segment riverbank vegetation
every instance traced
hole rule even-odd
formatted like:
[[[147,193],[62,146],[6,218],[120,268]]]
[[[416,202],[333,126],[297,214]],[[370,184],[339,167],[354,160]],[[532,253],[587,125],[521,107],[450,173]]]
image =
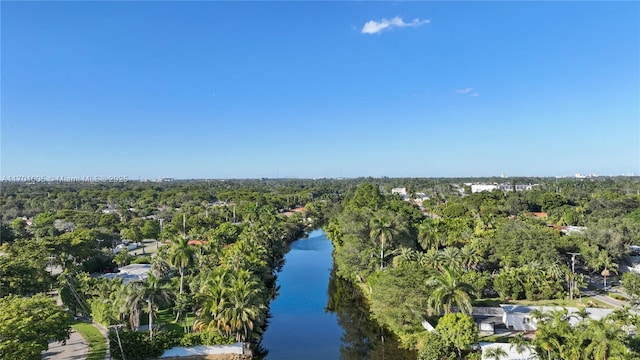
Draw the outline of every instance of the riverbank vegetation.
[[[371,316],[398,336],[405,347],[418,350],[422,359],[437,359],[445,353],[458,358],[477,356],[469,348],[478,339],[449,324],[450,314],[457,314],[459,323],[469,321],[472,307],[486,298],[501,302],[525,300],[532,303],[548,301],[572,301],[581,297],[580,291],[589,285],[606,287],[607,278],[617,272],[619,265],[625,261],[631,245],[640,244],[640,199],[636,193],[640,187],[637,181],[626,179],[619,181],[563,181],[559,183],[543,183],[526,192],[500,191],[472,193],[461,184],[452,184],[449,192],[443,191],[422,202],[421,210],[409,199],[384,192],[386,187],[371,183],[363,183],[343,203],[343,211],[324,228],[335,246],[336,275],[358,285],[371,308]],[[627,337],[620,340],[628,354],[636,353],[638,338]],[[423,321],[429,322],[447,336],[428,334],[423,325]],[[600,324],[610,331],[617,329],[610,320]],[[546,357],[542,345],[532,345],[539,354]],[[441,344],[443,353],[434,352],[434,344]],[[572,253],[580,254],[572,268]],[[588,340],[583,340],[578,346],[587,346]],[[414,187],[413,191],[429,191]]]
[[[266,326],[269,302],[276,294],[275,281],[278,270],[282,267],[288,243],[302,236],[306,228],[319,221],[340,189],[323,183],[250,181],[221,181],[214,184],[207,182],[163,184],[136,183],[116,184],[11,184],[2,190],[15,192],[3,196],[3,220],[13,213],[19,216],[2,223],[0,267],[0,298],[15,295],[28,297],[55,288],[69,314],[92,320],[110,328],[111,353],[114,358],[122,358],[122,351],[127,359],[157,357],[167,348],[176,345],[221,344],[237,342],[257,343]],[[110,279],[99,276],[130,263],[148,263],[152,271],[138,278]],[[144,241],[146,248],[114,254],[115,245]],[[309,215],[300,209],[309,203]],[[162,317],[159,323],[158,312],[171,315]]]
[[[135,340],[142,336],[154,354],[166,346],[258,341],[267,324],[269,302],[277,293],[275,281],[287,250],[287,243],[302,235],[305,229],[323,226],[334,244],[335,277],[354,286],[349,296],[340,290],[335,305],[352,296],[363,297],[368,307],[362,308],[362,316],[370,316],[399,338],[400,344],[428,358],[426,343],[443,345],[438,348],[455,357],[472,355],[467,344],[476,338],[465,331],[471,307],[485,301],[500,302],[580,301],[579,289],[605,287],[622,270],[630,245],[640,245],[640,185],[637,178],[557,179],[515,179],[512,185],[536,183],[530,190],[472,193],[469,184],[480,179],[329,179],[307,180],[283,179],[100,183],[2,183],[0,206],[0,299],[37,299],[56,289],[69,314],[92,319],[112,329],[110,335],[112,355],[118,357],[117,335]],[[128,264],[150,264],[152,275],[125,283],[120,280],[108,280],[98,276]],[[623,284],[631,297],[637,298],[636,279],[626,274]],[[425,332],[423,320],[447,333],[447,340]],[[143,242],[144,248],[114,254],[115,248]],[[637,350],[637,339],[623,338],[626,349]],[[570,253],[579,253],[573,272]],[[404,195],[392,194],[396,187],[406,187]],[[356,321],[343,312],[341,321]],[[543,356],[542,347],[534,346]]]

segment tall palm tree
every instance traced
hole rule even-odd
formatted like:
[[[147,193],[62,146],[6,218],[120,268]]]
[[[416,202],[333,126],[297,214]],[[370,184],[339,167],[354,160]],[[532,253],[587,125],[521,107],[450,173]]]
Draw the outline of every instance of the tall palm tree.
[[[500,347],[496,346],[492,347],[488,347],[484,349],[483,350],[483,357],[490,359],[496,360],[500,360],[508,355],[505,350]]]
[[[179,268],[180,278],[180,284],[179,293],[182,294],[183,292],[184,275],[184,271],[186,267],[193,263],[195,257],[195,253],[193,248],[189,245],[186,237],[182,236],[179,236],[172,241],[171,247],[168,254],[169,256],[169,263],[173,266]]]
[[[213,273],[207,280],[198,295],[202,305],[197,313],[198,318],[194,324],[194,330],[199,331],[214,329],[228,337],[235,336],[236,341],[247,341],[250,331],[263,324],[265,307],[261,298],[265,292],[254,274],[246,270],[240,270],[232,275],[228,276],[224,273]]]
[[[601,268],[603,269],[601,273],[603,277],[603,289],[606,290],[607,286],[607,278],[612,273],[610,272],[617,273],[618,264],[614,263],[607,253],[603,251],[598,258],[598,262]]]
[[[253,330],[256,324],[260,322],[261,318],[261,314],[265,307],[260,300],[262,293],[258,282],[252,274],[245,270],[243,270],[234,275],[231,284],[231,290],[230,305],[227,309],[228,317],[230,321],[230,326],[236,335],[236,341],[246,341],[248,338],[249,330]]]
[[[593,360],[607,360],[614,357],[624,355],[628,352],[624,340],[626,335],[620,327],[605,318],[600,320],[593,320],[589,322],[587,330],[590,335],[589,337],[591,341],[589,345],[584,350],[585,354],[589,355]]]
[[[137,330],[140,325],[140,310],[144,301],[143,282],[131,282],[125,291],[126,300],[125,305],[122,309],[128,312],[129,323],[132,330]]]
[[[441,271],[436,273],[430,281],[435,288],[428,299],[428,305],[431,311],[437,314],[443,311],[445,314],[452,313],[454,304],[462,313],[471,314],[472,310],[471,299],[469,294],[473,293],[473,288],[470,284],[466,283],[461,280],[461,273],[457,271],[452,267],[444,266]]]
[[[379,244],[380,248],[380,270],[384,269],[384,252],[386,247],[391,244],[398,232],[396,225],[390,215],[385,212],[377,212],[371,220],[370,223],[370,232],[369,236],[372,241]]]
[[[162,284],[160,280],[151,274],[149,276],[142,288],[142,296],[147,305],[147,309],[149,322],[149,330],[150,340],[153,340],[153,318],[157,310],[157,305],[164,303],[168,303],[171,299],[173,295],[172,291],[167,287]]]
[[[197,296],[200,300],[202,305],[197,312],[198,318],[194,324],[194,330],[201,331],[205,329],[216,330],[221,334],[225,334],[229,335],[231,330],[228,325],[229,320],[225,318],[226,310],[229,305],[229,287],[226,273],[211,273],[201,288]]]

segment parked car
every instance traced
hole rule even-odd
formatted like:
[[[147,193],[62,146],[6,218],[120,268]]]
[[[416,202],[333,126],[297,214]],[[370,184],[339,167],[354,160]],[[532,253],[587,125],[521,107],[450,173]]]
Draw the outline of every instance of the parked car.
[[[129,251],[131,251],[143,246],[142,243],[128,243],[128,241],[126,244],[124,243],[116,246],[115,250],[114,248],[114,254],[116,254],[124,250]]]

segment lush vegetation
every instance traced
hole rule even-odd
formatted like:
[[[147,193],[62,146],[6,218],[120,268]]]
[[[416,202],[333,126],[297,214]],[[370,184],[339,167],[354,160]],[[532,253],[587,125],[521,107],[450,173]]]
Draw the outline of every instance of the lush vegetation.
[[[118,325],[125,354],[131,350],[131,357],[152,357],[168,346],[257,341],[267,325],[269,301],[276,295],[275,280],[290,242],[308,228],[323,226],[334,244],[335,277],[355,290],[334,289],[330,306],[353,306],[352,299],[363,297],[362,316],[370,317],[399,337],[400,345],[415,351],[422,359],[478,356],[470,347],[478,335],[468,326],[471,307],[484,301],[574,301],[587,286],[604,288],[619,273],[631,246],[640,244],[640,184],[637,178],[602,178],[594,179],[516,179],[514,183],[537,183],[531,191],[471,193],[466,179],[247,180],[107,183],[5,183],[0,198],[0,300],[25,312],[31,307],[17,303],[34,301],[47,310],[42,294],[56,288],[69,314],[84,317],[107,326]],[[41,335],[33,342],[34,333],[0,330],[0,349],[15,351],[16,341],[1,331],[10,331],[25,354],[40,354],[43,338],[65,338],[70,327],[63,324],[59,333]],[[125,283],[90,276],[132,263],[151,263],[151,275],[144,280]],[[367,349],[366,340],[378,334],[350,330],[350,358],[386,351],[382,348]],[[154,255],[112,251],[124,241],[140,242],[146,239],[145,244],[154,244]],[[621,282],[634,305],[640,295],[638,276],[624,274]],[[0,326],[11,326],[18,311],[4,312]],[[540,356],[558,358],[559,354],[533,343]],[[635,337],[620,337],[626,349],[636,352]],[[53,306],[50,318],[64,323],[66,314]],[[358,323],[349,313],[337,313],[341,322]],[[400,186],[408,189],[406,198],[391,193],[392,188]],[[585,334],[597,334],[596,324],[584,322]],[[427,333],[422,325],[423,320],[435,326],[439,334]],[[30,324],[38,318],[24,317],[24,327],[43,330]],[[144,337],[145,347],[134,348],[130,346]],[[579,253],[573,271],[571,253]],[[583,338],[581,347],[596,341]],[[611,332],[614,321],[603,322]],[[563,339],[574,345],[579,340]],[[570,232],[562,226],[576,226]]]
[[[69,315],[57,307],[52,299],[41,293],[30,298],[26,298],[10,295],[0,299],[0,359],[33,360],[41,358],[41,352],[48,348],[48,340],[53,339],[57,341],[62,341],[68,338],[71,330],[71,319]]]
[[[96,327],[90,324],[81,322],[72,325],[72,329],[80,333],[89,346],[89,352],[87,360],[103,360],[105,357],[107,349],[107,345],[105,337],[102,334]]]
[[[158,356],[166,346],[229,343],[239,341],[256,343],[266,326],[268,305],[275,293],[275,277],[282,265],[288,242],[301,236],[306,227],[322,224],[341,188],[329,182],[292,181],[288,182],[252,181],[209,182],[98,184],[9,184],[3,188],[0,269],[0,297],[8,301],[21,296],[27,299],[55,288],[70,314],[91,319],[106,326],[118,325],[124,351],[133,353],[125,358]],[[110,272],[129,263],[151,263],[152,271],[146,278],[128,283],[89,275],[98,272]],[[153,257],[143,254],[136,256],[125,250],[115,255],[113,249],[123,241],[138,242],[144,240],[158,249]],[[159,311],[172,313],[170,324],[157,322]],[[32,349],[35,354],[46,347],[46,335]],[[141,333],[146,337],[145,347],[135,345]],[[9,337],[0,337],[3,346],[12,346]],[[163,332],[166,327],[179,328],[180,332]],[[291,210],[306,205],[309,212]],[[27,345],[27,334],[18,334]],[[145,332],[135,332],[144,326]]]
[[[570,326],[570,316],[566,310],[558,310],[545,313],[537,311],[532,315],[537,319],[536,337],[532,342],[528,342],[521,338],[514,338],[512,341],[517,348],[529,347],[543,359],[587,360],[592,359],[637,359],[639,355],[639,337],[630,337],[630,329],[636,326],[638,319],[625,309],[617,310],[610,315],[600,320],[593,320],[588,317],[588,312],[584,311],[577,314],[578,323]]]
[[[373,318],[399,336],[404,346],[419,350],[420,357],[438,359],[443,356],[461,358],[477,356],[468,347],[476,341],[473,335],[450,323],[450,315],[463,316],[471,313],[472,305],[490,296],[502,302],[523,300],[534,301],[570,301],[590,284],[607,287],[607,278],[617,273],[618,266],[629,252],[629,246],[640,243],[640,198],[637,194],[640,187],[635,180],[621,179],[617,181],[569,180],[542,182],[531,190],[521,192],[503,191],[472,193],[463,186],[449,183],[450,187],[437,193],[434,185],[430,200],[423,201],[420,207],[414,205],[413,194],[403,201],[384,184],[364,183],[344,200],[342,212],[330,221],[325,230],[335,244],[336,275],[358,285],[368,302]],[[437,334],[428,334],[421,324],[424,320],[440,328]],[[631,289],[637,280],[626,274],[623,284]],[[408,194],[420,191],[429,193],[429,188],[416,185]],[[631,337],[620,340],[630,349]],[[579,253],[572,266],[572,253]]]

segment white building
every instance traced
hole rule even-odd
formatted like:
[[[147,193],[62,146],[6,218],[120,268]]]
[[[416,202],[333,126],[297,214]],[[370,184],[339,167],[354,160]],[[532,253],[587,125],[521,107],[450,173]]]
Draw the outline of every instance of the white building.
[[[471,193],[477,193],[485,191],[489,191],[490,192],[495,190],[499,190],[505,192],[509,192],[514,191],[514,185],[506,183],[501,183],[499,184],[496,183],[492,184],[471,184]],[[533,189],[534,185],[530,184],[515,184],[515,191],[524,191]]]
[[[123,284],[128,284],[133,281],[143,281],[147,279],[152,265],[148,264],[133,264],[119,268],[119,273],[111,273],[105,274],[100,277],[110,279],[118,278],[122,279]]]
[[[498,186],[494,184],[472,184],[471,187],[471,192],[473,193],[477,193],[481,192],[486,191],[490,192],[498,189]]]
[[[532,316],[530,311],[537,310],[544,312],[556,311],[566,309],[569,315],[576,314],[579,310],[578,308],[570,307],[534,306],[508,305],[500,305],[504,312],[502,320],[506,327],[518,331],[533,331],[537,330],[536,321]],[[607,316],[613,311],[612,309],[592,308],[586,308],[590,318],[594,320],[599,320]],[[573,326],[581,320],[576,316],[569,316],[568,320],[570,325]]]

